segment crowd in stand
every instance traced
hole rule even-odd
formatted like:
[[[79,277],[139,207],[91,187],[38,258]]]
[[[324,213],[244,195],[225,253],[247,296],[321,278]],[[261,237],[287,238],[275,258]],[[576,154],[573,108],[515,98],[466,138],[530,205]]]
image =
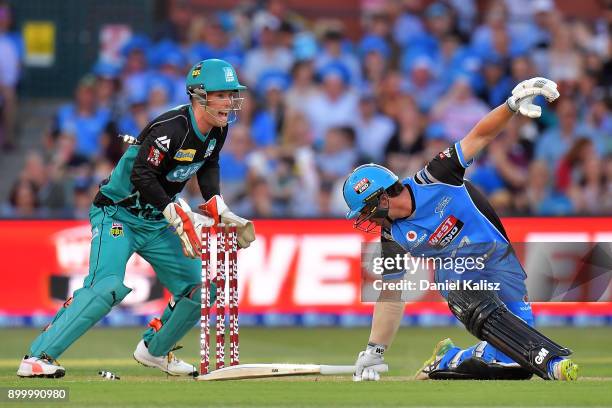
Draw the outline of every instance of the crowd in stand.
[[[478,11],[474,0],[421,1],[417,0],[378,0],[364,6],[361,38],[351,41],[341,23],[332,19],[307,20],[288,8],[283,0],[270,0],[260,7],[242,6],[222,12],[199,15],[184,1],[179,2],[167,20],[151,38],[137,33],[123,46],[120,66],[100,59],[78,84],[72,101],[57,111],[40,151],[30,151],[0,215],[7,217],[86,217],[99,182],[106,178],[125,148],[118,134],[137,135],[146,124],[168,108],[189,102],[185,92],[185,74],[193,63],[206,58],[222,58],[236,66],[240,80],[247,85],[246,100],[220,157],[222,192],[233,211],[245,217],[338,217],[346,212],[341,193],[343,179],[357,165],[369,162],[381,163],[403,177],[412,175],[439,152],[463,137],[491,109],[504,102],[517,82],[537,75],[557,81],[562,98],[550,106],[542,102],[543,114],[537,121],[518,116],[473,164],[465,175],[481,189],[501,215],[612,215],[612,3],[601,2],[603,10],[596,20],[583,21],[561,13],[553,0],[504,0],[486,2],[486,8]],[[202,200],[196,182],[191,181],[183,195],[194,205]]]

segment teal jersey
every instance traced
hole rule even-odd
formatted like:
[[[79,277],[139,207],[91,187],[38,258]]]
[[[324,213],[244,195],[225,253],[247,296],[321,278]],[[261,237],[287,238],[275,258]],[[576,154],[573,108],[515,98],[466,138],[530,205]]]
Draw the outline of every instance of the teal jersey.
[[[128,208],[133,213],[138,213],[146,218],[159,218],[163,210],[182,190],[189,179],[195,175],[202,193],[203,199],[207,200],[214,195],[219,194],[219,154],[227,135],[227,126],[222,128],[214,127],[204,136],[196,126],[191,106],[182,105],[161,115],[145,127],[134,144],[129,147],[113,170],[109,178],[102,183],[100,190],[103,200]]]

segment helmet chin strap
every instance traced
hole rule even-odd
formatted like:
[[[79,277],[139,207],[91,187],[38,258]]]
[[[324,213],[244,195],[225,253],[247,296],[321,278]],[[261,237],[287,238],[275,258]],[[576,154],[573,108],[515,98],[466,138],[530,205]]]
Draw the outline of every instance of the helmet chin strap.
[[[217,115],[219,114],[220,110],[216,110],[212,108],[211,108],[207,105],[203,105],[204,109],[205,113],[206,113],[217,122],[220,121]],[[226,122],[226,123],[230,123],[229,120],[229,112],[228,115],[228,119]]]

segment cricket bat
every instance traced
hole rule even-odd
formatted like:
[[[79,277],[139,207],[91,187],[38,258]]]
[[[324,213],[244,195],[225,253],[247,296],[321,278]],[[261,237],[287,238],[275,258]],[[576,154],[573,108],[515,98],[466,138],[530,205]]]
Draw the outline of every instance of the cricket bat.
[[[353,374],[355,370],[355,365],[328,365],[306,364],[243,364],[222,368],[203,375],[199,375],[196,379],[200,381],[231,380],[285,376],[304,375],[344,375]],[[377,366],[376,371],[380,372],[384,372],[388,371],[388,366],[384,364]]]

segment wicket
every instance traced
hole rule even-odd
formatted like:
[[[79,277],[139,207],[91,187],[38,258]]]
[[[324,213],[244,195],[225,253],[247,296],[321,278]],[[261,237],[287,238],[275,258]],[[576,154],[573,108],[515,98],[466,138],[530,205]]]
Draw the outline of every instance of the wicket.
[[[230,366],[239,365],[239,331],[238,312],[237,239],[236,225],[232,224],[228,225],[221,223],[214,227],[204,227],[201,232],[202,252],[202,276],[200,335],[200,374],[208,374],[210,369],[210,317],[212,306],[210,302],[210,287],[213,275],[211,257],[213,231],[216,231],[216,274],[215,278],[216,290],[216,300],[215,304],[216,320],[215,326],[216,332],[216,369],[224,368],[225,364],[225,294],[226,276],[228,281],[229,296],[230,354]]]

